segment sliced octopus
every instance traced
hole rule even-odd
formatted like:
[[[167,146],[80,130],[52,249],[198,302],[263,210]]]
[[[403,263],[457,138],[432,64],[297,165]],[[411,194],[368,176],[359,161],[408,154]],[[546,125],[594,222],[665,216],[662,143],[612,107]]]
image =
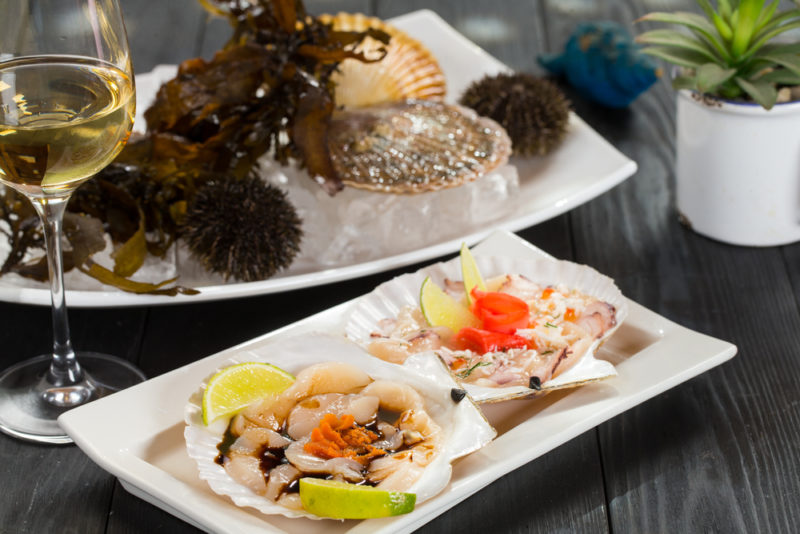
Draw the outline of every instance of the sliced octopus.
[[[511,143],[505,130],[491,119],[480,117],[472,111],[462,107],[429,100],[405,100],[356,109],[340,111],[334,114],[329,128],[328,145],[332,163],[339,178],[349,186],[381,192],[398,193],[417,193],[454,187],[472,181],[506,163],[511,152]]]
[[[610,304],[562,285],[545,286],[535,283],[520,275],[506,275],[489,282],[496,291],[512,295],[526,302],[530,311],[529,328],[519,329],[514,333],[529,340],[528,347],[483,353],[461,350],[453,341],[454,332],[442,327],[431,328],[418,308],[404,307],[396,318],[383,320],[373,334],[367,348],[371,354],[386,361],[401,363],[411,354],[426,351],[435,351],[449,366],[454,375],[464,383],[485,387],[523,386],[538,390],[545,383],[570,369],[586,354],[596,348],[598,341],[617,324],[616,309]],[[446,284],[455,295],[463,297],[462,284]]]

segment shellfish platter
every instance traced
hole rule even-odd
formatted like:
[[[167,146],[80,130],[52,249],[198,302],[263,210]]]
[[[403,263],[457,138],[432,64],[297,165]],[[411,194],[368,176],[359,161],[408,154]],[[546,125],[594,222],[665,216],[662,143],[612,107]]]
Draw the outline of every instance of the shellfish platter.
[[[187,452],[185,418],[196,417],[196,395],[203,382],[217,370],[235,363],[261,358],[272,347],[292,347],[293,339],[344,335],[350,316],[370,297],[365,295],[270,333],[63,414],[58,422],[78,445],[97,464],[119,478],[126,490],[205,531],[225,533],[270,532],[411,532],[508,473],[611,418],[735,356],[736,346],[682,327],[625,298],[627,316],[614,334],[597,351],[595,358],[613,364],[617,375],[576,388],[552,391],[545,397],[479,405],[482,414],[498,434],[494,439],[473,452],[453,461],[450,480],[441,492],[419,504],[408,514],[377,519],[336,521],[263,514],[248,506],[237,506],[229,497],[216,494],[198,472],[198,467]],[[477,262],[500,256],[526,262],[560,263],[532,245],[506,231],[496,231],[472,249]],[[457,258],[428,268],[448,270]],[[422,373],[433,372],[429,362],[418,366]]]
[[[555,217],[602,194],[634,174],[637,164],[621,153],[575,114],[570,112],[567,135],[560,146],[547,156],[529,157],[511,156],[509,163],[467,185],[421,194],[386,194],[349,187],[331,198],[298,170],[262,160],[262,177],[281,188],[294,183],[286,193],[303,221],[304,236],[300,253],[289,267],[268,279],[250,282],[225,281],[221,275],[208,273],[183,247],[174,247],[166,260],[150,257],[136,275],[138,281],[151,282],[179,276],[178,283],[201,291],[196,295],[138,295],[111,288],[75,270],[65,275],[69,306],[87,307],[174,304],[243,297],[284,291],[345,280],[429,260],[455,251],[464,243],[471,245],[486,237],[493,229],[520,230]],[[432,11],[421,10],[388,21],[421,42],[435,56],[446,79],[445,103],[454,104],[467,86],[483,76],[511,70],[465,38]],[[0,278],[0,300],[50,306],[50,293],[45,284],[11,273]],[[144,112],[161,83],[173,77],[177,67],[166,65],[137,76],[137,110]],[[349,218],[342,226],[337,218],[344,214]],[[4,243],[0,243],[0,257],[5,254]],[[137,117],[138,129],[145,123]],[[478,203],[482,209],[468,209]]]

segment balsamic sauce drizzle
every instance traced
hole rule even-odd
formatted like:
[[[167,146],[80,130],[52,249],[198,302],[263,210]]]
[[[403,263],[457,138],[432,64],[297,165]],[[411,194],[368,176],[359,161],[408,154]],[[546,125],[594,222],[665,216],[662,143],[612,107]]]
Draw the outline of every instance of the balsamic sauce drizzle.
[[[265,480],[268,481],[270,471],[279,465],[289,463],[285,455],[285,447],[269,447],[265,445],[258,451],[259,466]],[[223,467],[229,458],[228,452],[233,444],[238,438],[232,431],[232,427],[234,419],[232,418],[217,448],[219,452],[214,461]],[[281,493],[299,493],[299,478],[306,478],[332,479],[334,475],[328,474],[300,472],[301,474],[284,487]],[[378,428],[378,415],[364,425],[357,425],[378,434],[378,441],[386,437]],[[354,484],[376,487],[377,482],[372,482],[366,477],[367,471],[366,465],[362,469],[363,480]],[[286,432],[286,422],[279,433],[288,439],[294,441]],[[398,450],[402,450],[405,446],[401,446]]]

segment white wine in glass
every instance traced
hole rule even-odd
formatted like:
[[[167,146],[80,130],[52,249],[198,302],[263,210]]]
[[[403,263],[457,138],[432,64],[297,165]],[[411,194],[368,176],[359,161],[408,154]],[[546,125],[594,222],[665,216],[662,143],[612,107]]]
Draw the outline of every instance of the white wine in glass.
[[[139,382],[145,377],[127,361],[103,354],[73,352],[70,339],[65,300],[61,246],[63,214],[72,191],[112,161],[125,145],[132,127],[135,108],[135,89],[121,11],[116,0],[0,0],[0,12],[6,22],[0,22],[0,182],[29,198],[43,222],[52,297],[53,353],[21,362],[0,374],[0,431],[27,440],[55,443],[71,442],[55,421],[63,411]]]
[[[0,98],[12,101],[0,110],[0,179],[29,197],[42,198],[67,194],[107,165],[124,145],[130,133],[135,102],[133,82],[126,73],[111,65],[68,57],[34,57],[0,63],[0,93],[9,93]]]

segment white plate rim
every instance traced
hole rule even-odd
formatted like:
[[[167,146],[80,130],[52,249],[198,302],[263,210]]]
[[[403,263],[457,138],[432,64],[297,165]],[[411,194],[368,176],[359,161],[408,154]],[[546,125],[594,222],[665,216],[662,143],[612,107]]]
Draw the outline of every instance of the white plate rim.
[[[370,261],[308,273],[275,277],[261,281],[196,287],[202,292],[194,296],[180,295],[175,296],[141,295],[127,293],[111,288],[107,290],[66,290],[69,307],[117,307],[184,304],[254,296],[317,286],[356,278],[429,260],[458,250],[463,242],[471,246],[487,237],[493,229],[503,229],[514,232],[535,225],[562,214],[608,191],[635,173],[638,165],[619,151],[575,114],[571,112],[570,125],[619,162],[615,169],[581,190],[561,197],[546,208],[528,212],[523,205],[510,217],[501,220],[483,229],[414,250]],[[509,68],[466,38],[431,10],[422,9],[389,20],[413,35],[415,26],[434,25],[439,34],[468,50],[486,64],[488,70],[507,72]],[[51,306],[50,292],[47,288],[14,286],[0,283],[0,301],[46,306]],[[423,42],[425,36],[416,34]]]
[[[447,489],[406,516],[346,524],[349,532],[411,532],[502,476],[620,413],[732,358],[737,350],[734,345],[685,328],[629,300],[630,314],[625,324],[644,331],[657,339],[618,366],[622,380],[615,383],[612,395],[602,384],[588,384],[504,433],[486,447],[461,460],[459,466],[469,474],[461,478],[456,472]],[[152,435],[183,421],[183,401],[166,409],[158,395],[167,391],[193,391],[200,380],[236,352],[269,339],[317,329],[322,325],[335,331],[342,328],[342,317],[357,298],[301,321],[170,372],[129,389],[65,413],[59,419],[59,423],[81,449],[101,467],[116,476],[139,497],[209,532],[286,532],[270,523],[267,517],[255,524],[252,516],[240,517],[235,506],[212,495],[207,495],[136,455],[129,435],[99,427],[97,420],[107,420],[109,411],[136,436],[136,430],[129,425],[150,425]],[[497,231],[475,248],[475,253],[498,254],[530,258],[546,256],[544,252],[509,232]],[[541,432],[555,420],[557,431]],[[151,411],[138,410],[149,401]],[[661,374],[653,370],[654,363],[662,369]]]

